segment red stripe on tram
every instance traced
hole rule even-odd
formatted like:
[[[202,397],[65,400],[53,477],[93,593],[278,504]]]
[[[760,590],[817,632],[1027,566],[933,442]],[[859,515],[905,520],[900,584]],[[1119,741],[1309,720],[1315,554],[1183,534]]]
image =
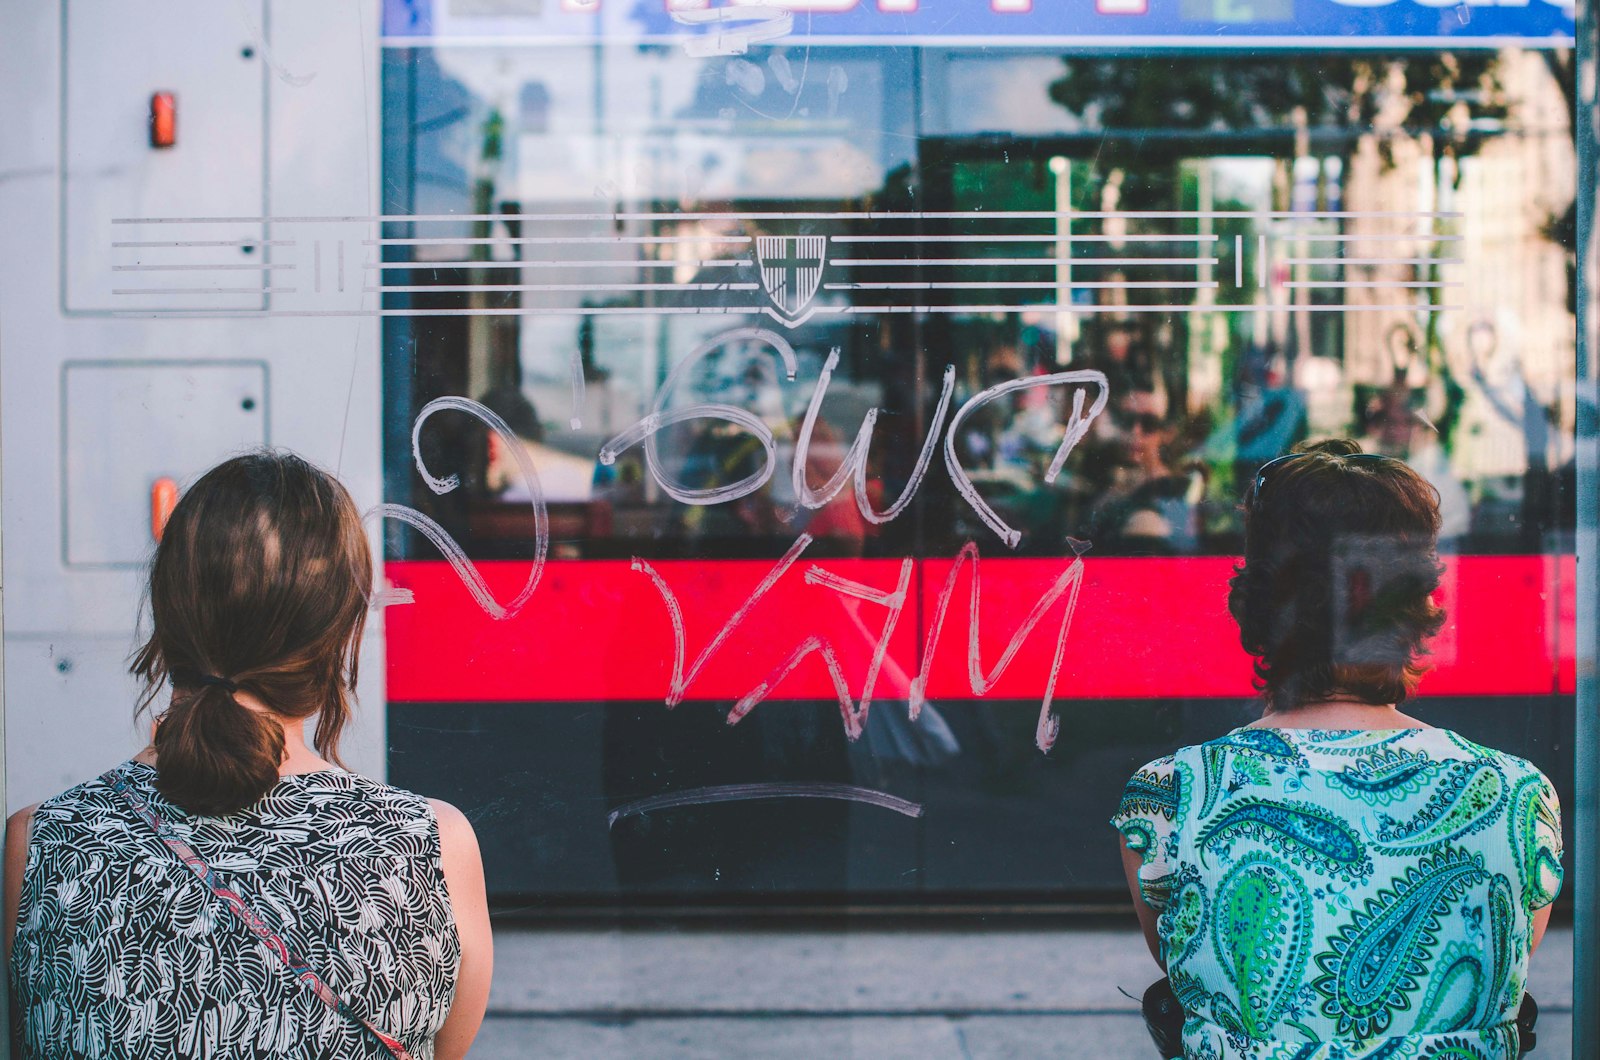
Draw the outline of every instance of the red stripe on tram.
[[[669,613],[652,579],[621,561],[552,561],[527,608],[508,620],[494,621],[478,606],[446,562],[402,560],[385,566],[393,586],[414,592],[415,603],[386,608],[388,699],[398,702],[661,700],[669,694],[675,648]],[[1056,699],[1245,697],[1251,694],[1251,669],[1225,605],[1233,558],[1089,558],[1057,685]],[[1450,614],[1420,691],[1429,696],[1541,695],[1573,692],[1576,597],[1572,555],[1448,557],[1440,601]],[[805,580],[813,566],[891,594],[902,569],[899,560],[819,560],[800,558],[750,610],[687,685],[685,699],[734,701],[771,676],[809,635],[830,643],[853,695],[859,697],[888,608]],[[676,597],[685,621],[684,674],[774,567],[777,561],[653,561],[652,565]],[[997,663],[1030,610],[1070,565],[1069,559],[982,559],[979,658],[985,673]],[[953,559],[930,559],[915,563],[908,602],[893,636],[874,699],[904,699]],[[956,583],[928,681],[929,699],[975,699],[968,677],[970,568]],[[1039,699],[1047,681],[1068,592],[1046,613],[985,699]],[[771,691],[774,699],[831,699],[834,690],[822,658],[809,658]],[[528,575],[525,562],[484,562],[478,567],[498,600],[513,599]]]

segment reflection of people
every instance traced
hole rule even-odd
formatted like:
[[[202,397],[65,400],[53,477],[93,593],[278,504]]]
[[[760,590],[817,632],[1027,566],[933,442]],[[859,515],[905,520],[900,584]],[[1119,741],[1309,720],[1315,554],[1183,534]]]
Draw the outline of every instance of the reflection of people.
[[[1472,354],[1472,378],[1495,413],[1522,433],[1525,447],[1525,465],[1521,506],[1521,535],[1526,545],[1536,551],[1542,549],[1546,531],[1563,525],[1549,459],[1556,411],[1545,403],[1518,363],[1511,357],[1501,356],[1497,361],[1493,380],[1485,362],[1497,347],[1495,327],[1487,321],[1478,321],[1469,328],[1467,342]]]
[[[479,402],[501,417],[513,431],[539,478],[540,487],[547,503],[587,502],[592,496],[596,461],[558,449],[544,442],[544,428],[533,405],[518,386],[505,386],[489,391]],[[487,431],[486,451],[487,465],[484,481],[486,490],[504,502],[527,502],[530,498],[529,491],[518,470],[517,463],[504,440],[494,431]]]
[[[784,439],[789,428],[780,390],[780,376],[774,346],[766,338],[736,330],[723,339],[701,347],[702,353],[673,391],[664,412],[700,404],[729,405],[759,417],[776,439]],[[760,474],[770,458],[760,437],[740,425],[713,415],[697,416],[659,431],[655,438],[664,475],[684,490],[707,491],[735,487]],[[677,504],[663,519],[677,545],[692,555],[709,546],[726,555],[732,550],[770,549],[772,539],[790,534],[788,523],[792,515],[776,497],[774,476],[752,491],[718,503]]]
[[[1362,444],[1370,450],[1403,460],[1434,487],[1438,494],[1441,519],[1440,537],[1449,543],[1470,531],[1471,502],[1452,465],[1434,427],[1412,409],[1409,389],[1400,385],[1389,387],[1372,397],[1364,411],[1365,433]]]
[[[1167,419],[1165,396],[1150,390],[1135,390],[1119,398],[1110,420],[1121,433],[1122,446],[1109,450],[1117,457],[1110,484],[1091,512],[1090,537],[1102,551],[1147,551],[1191,553],[1198,549],[1200,532],[1199,507],[1206,488],[1200,472],[1175,470],[1179,426]]]
[[[823,549],[812,554],[861,555],[870,527],[856,503],[854,481],[847,481],[832,499],[811,513],[804,530],[821,543]],[[847,447],[839,429],[820,417],[813,426],[812,441],[808,454],[807,475],[819,482],[831,482],[842,468]],[[868,485],[868,498],[875,508],[881,508],[881,481],[872,478]]]
[[[1182,1030],[1183,1056],[1233,1058],[1326,1054],[1321,1043],[1360,1044],[1362,1055],[1457,1055],[1512,1060],[1518,1053],[1517,1016],[1531,952],[1538,946],[1562,880],[1559,808],[1551,781],[1527,762],[1408,717],[1397,707],[1415,691],[1423,642],[1444,623],[1431,598],[1440,577],[1435,541],[1441,521],[1432,487],[1407,465],[1337,439],[1273,461],[1259,471],[1247,498],[1245,558],[1232,582],[1229,605],[1255,663],[1266,708],[1261,720],[1150,763],[1133,775],[1112,823],[1122,832],[1124,865],[1146,939],[1188,1016]]]
[[[1105,324],[1098,343],[1089,342],[1086,366],[1103,371],[1106,375],[1112,396],[1120,396],[1138,388],[1148,388],[1152,386],[1155,374],[1148,343],[1136,332],[1136,325],[1127,321],[1112,321]]]
[[[669,894],[677,897],[734,896],[781,890],[828,892],[843,889],[848,873],[848,807],[813,799],[689,806],[620,818],[608,833],[619,885],[629,897]],[[727,722],[727,702],[684,702],[670,711],[659,702],[609,703],[602,733],[602,781],[613,808],[643,797],[703,787],[768,782],[846,782],[852,778],[849,755],[837,704],[775,700],[764,702],[734,726]],[[675,505],[671,538],[688,556],[720,558],[767,549],[776,536],[796,533],[770,479],[758,489],[722,503]],[[738,484],[761,472],[768,458],[760,438],[741,427],[708,417],[673,426],[659,437],[666,474],[685,489],[706,490]],[[681,403],[717,402],[749,410],[770,426],[786,425],[770,343],[732,340],[712,349],[683,381],[676,396]],[[864,526],[848,486],[834,503],[812,514],[808,524],[837,552],[860,553]],[[815,486],[838,468],[827,459],[837,450],[838,432],[821,423],[811,476]],[[631,641],[615,642],[615,665],[635,665]]]
[[[1257,368],[1246,377],[1259,382],[1245,382],[1240,389],[1236,419],[1232,425],[1231,447],[1235,464],[1235,481],[1242,483],[1253,477],[1255,469],[1304,438],[1307,427],[1307,409],[1304,397],[1288,384],[1286,367],[1278,357],[1267,357],[1264,352],[1245,356],[1245,363]]]
[[[464,1057],[485,1012],[492,958],[481,861],[472,829],[458,810],[339,769],[337,747],[349,708],[373,571],[359,512],[343,486],[295,456],[265,452],[235,458],[208,472],[185,493],[164,529],[148,583],[153,632],[135,658],[147,705],[170,679],[172,702],[157,721],[151,747],[101,777],[12,816],[6,832],[4,913],[16,1028],[28,1056],[378,1056],[374,1027],[419,1056]],[[315,754],[307,746],[302,726],[316,716]]]

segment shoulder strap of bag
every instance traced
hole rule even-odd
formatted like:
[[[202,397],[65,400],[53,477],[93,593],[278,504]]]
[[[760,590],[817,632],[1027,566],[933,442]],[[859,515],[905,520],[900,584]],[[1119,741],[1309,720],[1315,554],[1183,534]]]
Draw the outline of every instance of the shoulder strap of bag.
[[[289,948],[288,944],[248,907],[238,894],[224,886],[210,867],[133,788],[129,778],[119,769],[112,769],[100,778],[113,789],[180,859],[244,924],[287,968],[294,977],[310,989],[327,1007],[357,1024],[386,1049],[394,1060],[416,1060],[400,1041],[382,1031],[360,1016],[319,976]]]

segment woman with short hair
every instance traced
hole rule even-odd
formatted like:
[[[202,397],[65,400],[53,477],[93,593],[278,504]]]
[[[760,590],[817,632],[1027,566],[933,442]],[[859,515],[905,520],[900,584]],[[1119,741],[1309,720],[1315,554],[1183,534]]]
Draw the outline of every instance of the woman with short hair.
[[[1406,464],[1335,439],[1274,460],[1260,469],[1246,498],[1246,556],[1232,579],[1229,606],[1254,665],[1266,710],[1259,721],[1156,760],[1134,773],[1112,823],[1123,836],[1122,857],[1145,937],[1184,1010],[1182,1055],[1211,1058],[1441,1056],[1510,1060],[1519,1055],[1518,1017],[1530,955],[1539,943],[1562,880],[1560,809],[1550,780],[1527,761],[1420,722],[1397,709],[1415,690],[1427,639],[1440,630],[1437,494]]]
[[[145,751],[107,773],[9,818],[5,854],[5,935],[13,1000],[13,1039],[27,1057],[463,1057],[485,1013],[492,955],[481,861],[472,828],[457,809],[343,770],[337,744],[347,720],[374,571],[360,514],[338,481],[292,454],[264,451],[234,458],[209,471],[184,494],[165,526],[149,577],[152,631],[131,666],[144,685],[142,710],[170,683],[172,696]],[[314,716],[314,752],[302,729]]]

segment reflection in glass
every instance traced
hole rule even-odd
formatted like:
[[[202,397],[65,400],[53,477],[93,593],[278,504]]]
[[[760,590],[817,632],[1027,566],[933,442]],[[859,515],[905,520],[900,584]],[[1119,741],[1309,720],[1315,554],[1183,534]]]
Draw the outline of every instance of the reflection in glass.
[[[511,423],[549,491],[553,572],[522,640],[474,631],[452,699],[391,673],[395,746],[444,741],[483,766],[478,777],[436,778],[469,804],[516,794],[492,888],[546,899],[1004,900],[1115,895],[1121,881],[1091,815],[1058,809],[1111,803],[1132,765],[1249,717],[1248,670],[1234,644],[1195,632],[1241,542],[1239,499],[1261,465],[1303,440],[1344,435],[1408,463],[1439,491],[1451,612],[1419,710],[1537,762],[1567,792],[1572,768],[1555,753],[1571,729],[1570,565],[1574,444],[1570,72],[1541,54],[1523,51],[1141,59],[946,48],[772,47],[697,59],[676,48],[609,43],[591,47],[392,47],[386,214],[381,281],[391,384],[390,499],[419,507],[514,584],[531,552],[528,507],[497,443],[465,418],[433,417],[420,441],[430,468],[461,469],[462,489],[435,497],[409,471],[411,415],[440,394],[475,396]],[[968,540],[983,554],[983,666],[992,667],[1041,594],[1085,549],[1085,587],[1054,696],[1063,736],[1047,757],[1033,745],[1058,609],[1031,632],[1017,672],[984,698],[965,682],[966,581],[959,583],[922,714],[907,711],[950,563]],[[859,697],[886,608],[803,581],[812,564],[890,594],[903,557],[917,561],[861,738],[849,739],[820,653],[730,726],[728,709],[814,632],[837,651],[852,697]],[[592,834],[593,812],[666,792],[770,780],[854,783],[897,793],[928,808],[919,820],[845,803],[742,803],[663,811]],[[632,560],[648,562],[681,607],[685,670],[803,534],[811,540],[768,597],[666,708],[673,633],[666,596]],[[1110,397],[1056,470],[1083,386],[1009,386],[1079,369],[1103,373]],[[391,540],[397,577],[430,577],[436,553],[398,527]],[[1529,632],[1495,664],[1472,662],[1509,615]],[[1019,536],[1014,550],[952,482],[946,449],[987,508]],[[423,617],[394,612],[391,643],[422,643]],[[823,376],[801,477],[794,459]],[[736,494],[718,504],[682,503],[694,490]],[[445,575],[429,600],[457,592]]]

